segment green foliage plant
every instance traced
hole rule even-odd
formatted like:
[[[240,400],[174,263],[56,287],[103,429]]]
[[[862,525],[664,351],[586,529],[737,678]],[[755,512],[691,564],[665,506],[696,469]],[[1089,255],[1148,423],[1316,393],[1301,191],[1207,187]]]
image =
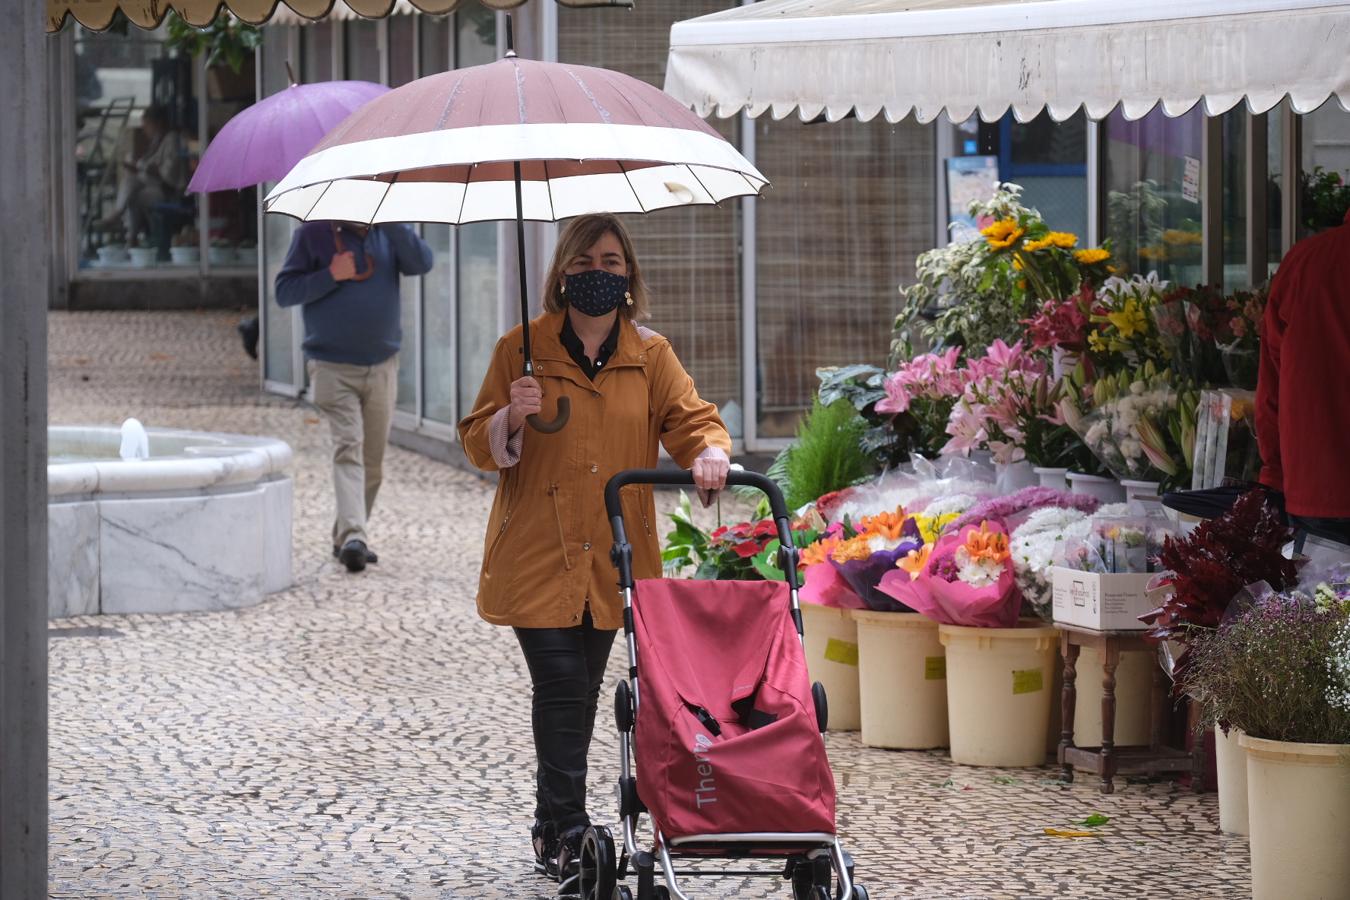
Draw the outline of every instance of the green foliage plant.
[[[798,509],[825,494],[854,484],[872,474],[873,466],[861,443],[868,426],[852,403],[840,401],[825,403],[817,396],[810,412],[798,426],[797,439],[789,451],[784,464],[787,484],[786,499],[790,509]]]

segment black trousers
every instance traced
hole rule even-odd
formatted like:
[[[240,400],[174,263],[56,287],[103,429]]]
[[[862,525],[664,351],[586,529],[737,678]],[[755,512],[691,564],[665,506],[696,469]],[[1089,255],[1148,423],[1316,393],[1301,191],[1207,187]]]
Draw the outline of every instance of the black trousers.
[[[595,629],[588,610],[579,626],[567,628],[514,629],[532,678],[532,724],[537,760],[536,783],[536,819],[554,824],[559,834],[576,827],[590,824],[586,808],[587,760],[605,668],[617,631]]]

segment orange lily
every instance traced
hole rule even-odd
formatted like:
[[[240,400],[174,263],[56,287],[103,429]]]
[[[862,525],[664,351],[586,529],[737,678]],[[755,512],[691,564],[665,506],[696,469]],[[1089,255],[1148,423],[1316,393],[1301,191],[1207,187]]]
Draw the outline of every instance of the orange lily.
[[[904,558],[897,561],[897,567],[903,569],[914,579],[926,566],[931,556],[933,544],[926,543],[917,550],[911,550]]]
[[[986,559],[992,562],[1000,563],[1006,560],[1010,555],[1009,545],[1007,535],[1001,532],[991,532],[988,527],[988,521],[983,521],[978,531],[971,531],[967,534],[965,546],[966,551],[973,560],[979,560]]]

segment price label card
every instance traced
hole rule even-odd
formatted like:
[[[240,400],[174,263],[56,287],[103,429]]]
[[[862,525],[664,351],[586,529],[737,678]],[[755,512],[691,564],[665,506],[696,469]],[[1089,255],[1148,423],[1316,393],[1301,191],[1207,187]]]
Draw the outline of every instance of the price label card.
[[[1040,668],[1028,670],[1013,670],[1012,675],[1014,695],[1038,692],[1044,689],[1044,674]]]
[[[826,660],[849,666],[857,667],[859,653],[858,644],[831,638],[827,643],[824,654]]]

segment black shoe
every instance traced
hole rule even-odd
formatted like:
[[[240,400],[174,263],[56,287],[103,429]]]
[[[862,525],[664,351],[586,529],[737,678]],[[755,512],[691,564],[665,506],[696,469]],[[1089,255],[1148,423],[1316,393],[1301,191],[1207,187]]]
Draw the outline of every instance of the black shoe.
[[[257,348],[260,334],[259,319],[255,316],[242,320],[236,327],[240,334],[245,352],[254,360],[258,359]]]
[[[555,829],[551,822],[542,822],[536,819],[531,828],[531,841],[535,858],[534,863],[535,872],[552,879],[557,879],[557,862],[558,842]]]
[[[378,564],[379,560],[378,556],[375,551],[371,550],[367,546],[366,555],[366,564],[371,565]],[[334,546],[332,550],[332,554],[335,559],[340,559],[340,547]]]
[[[339,554],[339,561],[352,573],[362,572],[366,567],[368,551],[366,544],[359,540],[352,540],[344,544]]]
[[[563,897],[580,896],[580,845],[587,826],[577,826],[566,831],[559,837],[557,861],[557,875],[559,882],[558,896]]]

